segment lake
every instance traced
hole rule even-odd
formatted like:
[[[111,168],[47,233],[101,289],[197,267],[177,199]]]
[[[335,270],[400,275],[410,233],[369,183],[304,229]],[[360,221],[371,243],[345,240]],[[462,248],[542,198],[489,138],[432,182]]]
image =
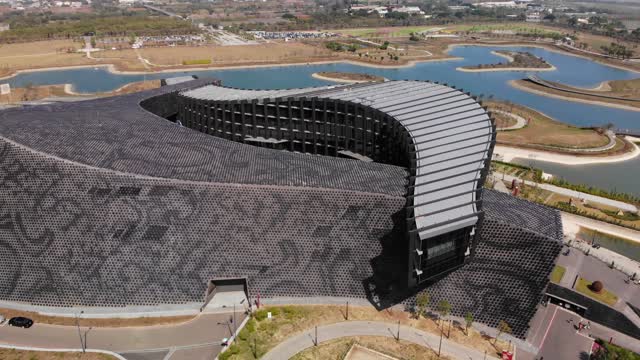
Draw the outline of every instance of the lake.
[[[311,74],[322,71],[364,72],[392,79],[432,80],[442,82],[470,92],[475,95],[493,95],[496,99],[507,100],[531,107],[561,121],[580,126],[602,125],[610,122],[619,128],[640,130],[640,112],[636,112],[565,101],[531,94],[512,88],[507,82],[525,77],[528,73],[522,72],[491,72],[473,73],[456,71],[457,67],[468,65],[487,64],[504,61],[501,57],[491,54],[492,50],[528,51],[543,58],[556,67],[555,71],[538,72],[539,76],[545,79],[583,87],[595,86],[605,80],[640,78],[640,74],[607,66],[582,58],[558,53],[535,47],[495,47],[461,46],[452,49],[449,54],[463,59],[420,63],[412,67],[392,69],[367,67],[344,63],[240,69],[175,72],[131,75],[111,73],[104,68],[89,68],[21,73],[11,78],[0,81],[9,83],[16,88],[30,83],[36,85],[71,83],[78,92],[109,91],[131,82],[192,74],[201,77],[210,77],[222,80],[224,85],[242,88],[292,88],[325,85],[329,82],[313,78]],[[579,166],[569,166],[522,159],[518,162],[533,165],[553,174],[574,182],[589,184],[607,189],[640,194],[640,158],[620,163]]]

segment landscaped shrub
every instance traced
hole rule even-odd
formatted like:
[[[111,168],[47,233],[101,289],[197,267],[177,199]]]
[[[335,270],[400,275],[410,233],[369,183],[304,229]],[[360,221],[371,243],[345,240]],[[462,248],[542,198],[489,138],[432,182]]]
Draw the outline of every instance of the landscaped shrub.
[[[258,321],[262,321],[267,318],[267,314],[268,312],[266,309],[262,309],[257,311],[254,313],[254,318]]]
[[[185,65],[207,65],[212,63],[211,59],[196,59],[194,60],[183,60],[182,64]]]

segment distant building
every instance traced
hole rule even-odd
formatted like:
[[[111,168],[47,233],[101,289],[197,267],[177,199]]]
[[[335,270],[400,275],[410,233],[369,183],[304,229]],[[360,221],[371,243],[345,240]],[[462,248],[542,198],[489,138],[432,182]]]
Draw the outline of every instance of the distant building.
[[[475,4],[475,5],[479,7],[490,8],[524,8],[527,6],[521,3],[517,3],[514,1],[502,1],[500,2],[482,2]]]
[[[425,13],[419,7],[415,6],[403,6],[401,7],[393,8],[393,12],[405,13],[410,14],[419,14],[424,15]]]
[[[535,13],[530,13],[526,14],[525,22],[531,22],[536,23],[541,22],[541,20],[542,18],[540,13],[538,12],[533,12]]]
[[[470,9],[470,7],[468,6],[454,5],[456,6],[448,6],[448,9],[452,11],[464,11]]]

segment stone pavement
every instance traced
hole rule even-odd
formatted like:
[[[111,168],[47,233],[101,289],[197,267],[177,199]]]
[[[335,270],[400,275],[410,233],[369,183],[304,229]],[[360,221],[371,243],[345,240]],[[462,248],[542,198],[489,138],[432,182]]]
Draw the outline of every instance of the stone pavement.
[[[393,338],[397,337],[398,325],[392,323],[369,321],[347,321],[323,326],[317,327],[318,343],[343,337],[358,336],[382,336]],[[299,352],[310,347],[314,346],[315,336],[315,329],[311,329],[286,340],[264,355],[263,360],[277,360],[288,359]],[[442,341],[442,353],[455,359],[481,360],[485,359],[495,359],[494,354],[487,354],[464,346],[448,340],[444,337]],[[437,353],[440,336],[422,331],[418,329],[406,326],[400,326],[400,339],[414,343],[431,349]]]

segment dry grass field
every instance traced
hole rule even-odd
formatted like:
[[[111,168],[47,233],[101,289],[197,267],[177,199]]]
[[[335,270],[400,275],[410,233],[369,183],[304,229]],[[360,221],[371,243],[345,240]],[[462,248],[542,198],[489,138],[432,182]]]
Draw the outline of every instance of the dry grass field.
[[[80,321],[81,326],[92,327],[121,327],[144,326],[172,324],[180,323],[188,321],[196,316],[174,316],[172,317],[154,317],[132,318],[119,318],[99,319],[81,318]],[[42,315],[38,313],[34,312],[16,310],[12,309],[0,308],[0,314],[8,319],[12,317],[21,316],[30,318],[36,323],[56,325],[75,326],[76,322],[75,317],[62,317]],[[5,359],[0,356],[0,359]]]
[[[250,320],[240,333],[236,341],[228,351],[231,360],[253,359],[253,352],[254,340],[257,347],[257,355],[262,355],[275,346],[291,336],[314,327],[345,321],[345,306],[325,306],[319,305],[317,306],[289,306],[265,307],[256,314],[255,319]],[[349,306],[349,320],[381,321],[396,325],[399,320],[402,325],[411,326],[435,334],[440,335],[440,322],[430,317],[417,319],[405,311],[390,309],[379,311],[371,307],[365,307]],[[464,329],[454,323],[451,327],[450,340],[489,354],[498,354],[510,345],[502,340],[494,344],[494,339],[479,333],[471,328],[469,336],[464,333]],[[266,319],[266,311],[272,312],[273,318]]]
[[[0,359],[5,360],[115,360],[116,358],[110,355],[97,353],[64,352],[53,352],[29,351],[10,349],[0,349]]]
[[[76,50],[82,47],[82,44],[76,42],[64,40],[47,41],[15,44],[0,44],[0,76],[6,76],[11,74],[17,70],[83,65],[91,65],[96,63],[85,56],[84,53],[77,53]]]
[[[356,337],[346,337],[328,341],[320,344],[316,347],[309,348],[295,355],[291,360],[314,360],[318,359],[329,360],[344,360],[348,352],[349,356],[348,360],[362,360],[366,359],[373,360],[387,360],[391,358],[402,360],[411,360],[415,359],[428,360],[438,359],[437,355],[434,351],[404,340],[398,341],[388,337],[366,336],[358,336]],[[385,354],[390,357],[376,356],[362,350],[357,346],[349,353],[349,351],[355,344],[364,348],[373,350],[379,353]],[[439,358],[443,360],[450,359],[444,356]]]
[[[57,85],[52,85],[36,86],[24,88],[15,88],[11,89],[11,94],[5,95],[0,95],[0,104],[6,104],[27,101],[39,100],[51,97],[67,97],[76,95],[78,94],[71,94],[66,91],[64,83]],[[136,82],[128,84],[114,91],[101,93],[93,93],[90,95],[101,96],[111,96],[127,94],[160,87],[160,80],[150,80],[143,82]]]
[[[0,95],[0,104],[5,104],[14,103],[22,101],[32,101],[54,96],[68,96],[64,89],[64,85],[48,85],[46,86],[37,86],[26,88],[15,88],[11,89],[11,93],[7,95]]]
[[[520,105],[499,103],[500,102],[485,102],[489,107],[489,109],[499,109],[513,113],[521,116],[528,120],[528,125],[522,129],[500,132],[497,134],[497,141],[504,144],[524,146],[529,145],[537,145],[570,148],[572,149],[589,148],[606,145],[608,142],[608,138],[594,130],[588,129],[583,129],[570,125],[556,121],[538,112]]]

